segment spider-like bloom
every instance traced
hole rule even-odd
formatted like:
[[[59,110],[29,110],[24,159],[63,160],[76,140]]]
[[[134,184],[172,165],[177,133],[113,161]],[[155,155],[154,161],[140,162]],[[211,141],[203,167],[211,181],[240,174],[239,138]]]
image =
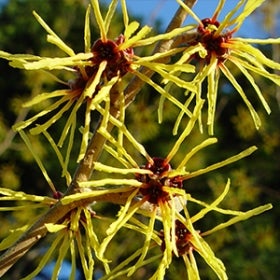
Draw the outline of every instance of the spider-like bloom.
[[[185,264],[188,277],[188,279],[200,279],[199,272],[196,261],[194,252],[198,253],[215,273],[219,279],[228,279],[225,266],[221,260],[217,258],[209,245],[206,241],[205,237],[227,227],[228,227],[238,222],[251,218],[252,216],[260,214],[272,208],[271,204],[260,206],[245,212],[220,208],[219,205],[228,193],[230,188],[230,180],[228,180],[224,190],[210,205],[194,198],[189,193],[188,203],[194,203],[199,205],[203,208],[191,217],[186,206],[183,207],[183,211],[178,215],[176,217],[175,224],[175,228],[173,232],[171,232],[171,238],[173,241],[175,250],[173,253],[174,256],[182,258]],[[199,220],[205,217],[211,211],[231,217],[226,221],[213,227],[212,229],[202,232],[196,229],[194,224]],[[165,250],[165,240],[164,231],[159,231],[158,235],[163,241],[161,245],[162,250]]]
[[[180,0],[176,1],[185,9],[187,10],[198,23],[196,30],[197,35],[195,40],[188,42],[184,53],[178,63],[183,63],[187,60],[188,62],[193,61],[198,64],[198,72],[193,81],[200,85],[200,95],[202,95],[202,84],[207,83],[208,117],[207,123],[210,135],[214,133],[214,120],[220,72],[224,75],[240,95],[250,112],[257,129],[260,127],[261,123],[260,119],[256,111],[246,95],[246,91],[233,75],[231,71],[231,67],[237,67],[252,86],[268,114],[270,113],[270,109],[262,94],[261,90],[254,79],[254,73],[270,80],[277,85],[280,85],[280,77],[272,72],[280,69],[280,64],[266,57],[262,52],[251,44],[280,44],[280,39],[255,39],[234,37],[234,35],[240,28],[246,18],[266,0],[241,0],[237,2],[235,7],[221,20],[217,19],[226,1],[220,0],[218,5],[212,17],[206,18],[201,20]]]
[[[57,279],[59,275],[63,262],[70,256],[71,266],[71,270],[69,273],[69,279],[76,279],[77,269],[77,260],[79,255],[85,279],[94,279],[94,260],[92,251],[97,251],[98,246],[100,246],[98,239],[94,231],[92,220],[95,214],[90,208],[81,206],[82,207],[75,207],[55,223],[46,223],[36,230],[30,238],[36,234],[39,239],[47,233],[53,237],[52,243],[40,257],[35,269],[30,273],[20,279],[32,279],[37,276],[40,272],[49,262],[54,261],[55,265],[52,274],[52,279]],[[57,193],[56,198],[27,194],[23,192],[12,191],[8,189],[0,188],[0,201],[5,201],[14,202],[18,204],[14,206],[0,207],[0,211],[18,212],[24,209],[25,215],[29,211],[47,210],[48,208],[54,212],[56,211],[55,207],[61,195]],[[16,242],[20,236],[24,235],[28,228],[32,228],[32,224],[35,220],[26,220],[24,225],[10,231],[9,236],[0,243],[0,251],[6,250]],[[33,218],[34,213],[30,214]],[[26,248],[21,247],[22,251]],[[55,212],[54,216],[58,215]],[[106,263],[103,264],[106,268]]]
[[[178,219],[185,224],[191,235],[195,234],[190,224],[192,220],[180,213],[183,208],[187,214],[186,201],[195,201],[183,186],[183,182],[192,178],[229,164],[251,154],[257,148],[251,147],[241,153],[197,171],[189,172],[187,164],[194,154],[203,148],[216,142],[215,138],[207,139],[187,153],[178,166],[173,167],[171,161],[178,152],[182,144],[193,129],[204,101],[200,101],[196,106],[194,113],[187,126],[166,157],[151,157],[142,145],[138,143],[122,122],[109,115],[107,120],[111,122],[121,131],[124,139],[120,141],[107,132],[105,125],[100,128],[98,132],[107,138],[108,143],[104,149],[126,168],[105,165],[99,162],[95,162],[95,177],[98,177],[98,171],[109,173],[106,179],[98,179],[79,183],[80,188],[88,188],[88,191],[67,196],[61,199],[61,203],[66,205],[85,198],[93,198],[98,202],[110,200],[123,204],[117,215],[116,219],[110,225],[96,255],[103,260],[109,257],[105,255],[111,242],[117,235],[120,230],[125,227],[144,234],[144,244],[139,244],[140,248],[131,256],[117,267],[109,267],[103,279],[113,279],[125,274],[132,276],[138,269],[151,261],[148,256],[151,248],[157,243],[163,250],[159,258],[161,259],[157,269],[151,279],[164,279],[165,272],[172,262],[173,255],[180,256],[187,252],[188,246],[184,247],[183,241],[181,242],[176,235],[178,231]],[[191,241],[191,246],[196,248],[210,266],[215,262],[220,263],[209,248],[206,254],[205,245],[198,240],[196,235],[195,239]],[[129,142],[148,161],[143,165],[139,165],[120,143]],[[161,235],[155,234],[155,227],[156,221],[162,225]],[[206,212],[215,209],[214,205],[208,207],[206,203],[200,202],[198,203],[207,208]],[[224,272],[217,271],[215,266],[214,271],[219,275]],[[147,223],[143,222],[142,217],[147,217]],[[140,214],[142,218],[138,219],[136,214]],[[203,209],[198,217],[202,217]]]
[[[142,66],[152,69],[166,79],[170,80],[179,86],[192,91],[196,90],[195,86],[180,79],[175,75],[169,74],[169,70],[174,67],[183,72],[194,72],[194,67],[190,65],[166,65],[157,61],[178,51],[171,51],[142,58],[135,54],[134,48],[152,44],[162,40],[171,38],[190,29],[189,27],[179,28],[168,33],[145,38],[151,30],[147,25],[140,29],[138,21],[129,22],[125,0],[121,0],[124,28],[124,32],[113,39],[107,38],[113,16],[119,0],[112,1],[104,18],[102,16],[98,0],[92,0],[86,12],[84,34],[84,53],[77,53],[65,43],[58,36],[36,12],[33,14],[48,34],[47,41],[55,45],[68,55],[68,57],[43,57],[32,55],[13,55],[0,50],[0,57],[9,60],[11,66],[31,70],[42,70],[46,71],[59,70],[67,71],[75,75],[72,80],[65,82],[53,76],[57,80],[67,86],[67,89],[58,90],[48,93],[43,93],[35,97],[23,106],[30,107],[48,101],[45,109],[26,120],[18,123],[13,127],[18,131],[31,126],[30,133],[35,134],[43,133],[60,120],[64,114],[68,114],[68,118],[64,125],[64,128],[59,139],[55,141],[58,147],[62,147],[68,137],[67,153],[64,159],[64,175],[67,167],[77,125],[77,113],[81,106],[85,107],[84,124],[82,130],[82,138],[79,159],[83,157],[89,140],[91,117],[91,113],[97,105],[110,98],[113,93],[116,100],[112,100],[112,104],[124,104],[123,87],[119,85],[124,75],[131,73],[152,86],[161,94],[181,108],[186,114],[190,115],[190,111],[170,94],[138,70]],[[92,7],[100,33],[100,37],[91,44],[90,19],[90,13]],[[52,142],[52,137],[47,139]]]

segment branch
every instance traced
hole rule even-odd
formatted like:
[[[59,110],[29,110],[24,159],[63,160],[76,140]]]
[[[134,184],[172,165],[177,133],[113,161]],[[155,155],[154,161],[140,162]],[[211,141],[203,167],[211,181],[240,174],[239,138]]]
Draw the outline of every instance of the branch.
[[[103,195],[98,197],[85,199],[66,205],[62,205],[59,201],[51,208],[22,235],[19,240],[6,251],[0,258],[0,277],[4,275],[15,263],[19,259],[29,251],[31,247],[47,234],[47,229],[45,226],[46,223],[56,223],[64,217],[68,213],[75,208],[88,205],[94,201],[106,201],[119,204],[124,204],[126,201],[129,194],[125,193],[122,195],[118,194]],[[85,156],[79,164],[74,175],[74,177],[65,195],[68,195],[82,190],[78,186],[78,182],[88,181],[94,169],[94,164],[98,159],[103,149],[106,139],[105,137],[98,133],[98,129],[97,128],[88,146]],[[128,106],[134,99],[142,87],[144,83],[143,81],[136,77],[129,84],[125,90],[125,105]],[[166,31],[170,31],[181,26],[188,14],[180,6],[170,23]],[[116,92],[112,92],[111,97],[111,103],[110,114],[117,119],[119,115],[118,101]],[[169,50],[174,42],[174,38],[160,43],[156,46],[154,53],[159,52],[163,52]],[[145,75],[149,77],[153,76],[153,71],[144,68],[140,71]],[[196,0],[185,0],[185,2],[190,8],[195,4]],[[113,125],[109,123],[107,128],[109,132],[113,129]]]

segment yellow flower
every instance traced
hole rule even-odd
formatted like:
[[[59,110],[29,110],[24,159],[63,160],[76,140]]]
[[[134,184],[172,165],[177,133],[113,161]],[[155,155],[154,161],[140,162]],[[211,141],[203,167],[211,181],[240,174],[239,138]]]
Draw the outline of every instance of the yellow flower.
[[[87,191],[63,197],[60,202],[64,205],[87,198],[93,198],[96,202],[111,201],[123,205],[117,215],[116,220],[111,223],[97,253],[98,258],[105,259],[108,246],[121,229],[125,227],[132,228],[145,235],[144,244],[139,244],[140,248],[124,264],[108,270],[104,279],[114,279],[114,275],[126,274],[130,276],[147,262],[147,255],[155,239],[159,246],[163,241],[164,247],[159,266],[152,279],[163,279],[165,273],[172,261],[173,254],[180,257],[182,250],[176,241],[176,220],[184,219],[180,212],[183,208],[187,214],[186,201],[194,201],[207,209],[192,217],[191,223],[201,218],[209,211],[217,210],[215,202],[210,206],[205,203],[194,200],[183,187],[184,181],[227,165],[249,155],[255,151],[256,147],[251,147],[240,153],[225,160],[196,171],[191,172],[187,171],[187,164],[194,154],[209,145],[216,143],[217,139],[213,138],[207,139],[195,147],[184,157],[179,165],[174,169],[170,163],[179,150],[181,145],[190,133],[199,115],[203,102],[201,100],[196,106],[194,113],[185,129],[165,158],[150,156],[142,145],[132,136],[123,123],[109,115],[107,120],[114,124],[122,133],[123,140],[116,139],[106,131],[106,125],[100,127],[98,132],[108,139],[105,149],[111,156],[121,164],[124,168],[106,165],[95,161],[95,178],[99,177],[98,172],[108,173],[105,179],[97,179],[79,183],[79,187],[87,189]],[[140,166],[119,142],[124,143],[130,142],[133,146],[147,161],[144,166]],[[205,250],[205,245],[195,239],[194,243],[196,248],[200,247],[199,251],[204,258],[209,258],[205,261],[211,264],[212,253],[208,255]],[[162,239],[155,237],[154,229],[157,220],[162,224]],[[142,224],[136,217],[137,212],[148,219],[147,224]],[[188,222],[187,227],[193,236],[194,232],[191,228],[189,218],[185,217]],[[213,252],[208,248],[208,252]],[[134,264],[129,265],[130,261]]]
[[[189,52],[188,61],[198,61],[198,72],[193,81],[200,85],[200,96],[202,93],[202,83],[206,81],[207,87],[208,113],[207,125],[209,126],[209,133],[214,134],[214,120],[219,80],[220,73],[223,73],[228,80],[240,95],[250,112],[257,129],[261,126],[260,119],[256,111],[246,95],[246,90],[237,80],[231,72],[229,67],[236,66],[252,86],[268,114],[270,113],[270,109],[261,92],[261,91],[254,78],[254,73],[270,80],[277,85],[280,86],[280,79],[278,75],[272,73],[274,70],[280,70],[280,64],[268,58],[259,50],[250,44],[280,44],[280,39],[256,39],[233,37],[234,33],[238,31],[246,18],[266,0],[241,0],[237,2],[235,7],[227,14],[223,20],[218,20],[219,15],[226,1],[220,0],[216,9],[212,17],[206,18],[201,20],[180,0],[176,0],[180,5],[189,12],[198,23],[196,39],[187,43],[187,46],[182,57],[183,59]],[[177,63],[183,63],[182,59]]]
[[[71,261],[71,268],[70,279],[75,279],[77,267],[76,261],[78,254],[81,261],[83,272],[86,279],[93,279],[94,267],[94,257],[93,252],[98,252],[100,244],[94,231],[94,227],[91,220],[95,218],[95,213],[91,210],[90,206],[82,206],[74,208],[55,223],[49,222],[44,223],[40,228],[36,228],[32,235],[26,241],[26,243],[37,234],[37,239],[41,239],[47,232],[53,239],[50,246],[42,256],[36,265],[36,269],[26,276],[20,279],[33,279],[51,260],[55,259],[55,266],[52,274],[53,280],[58,277],[62,263],[70,253]],[[10,189],[0,188],[0,201],[4,201],[20,203],[19,205],[12,206],[0,207],[0,211],[10,211],[17,212],[24,211],[25,215],[28,208],[31,212],[43,209],[45,210],[55,207],[62,194],[56,193],[57,198],[27,194],[23,192],[8,190]],[[11,230],[9,234],[0,244],[0,252],[8,249],[25,236],[29,229],[37,223],[40,216],[38,215],[31,220],[30,219],[21,227]],[[5,268],[5,265],[9,265],[9,260],[2,260],[4,265],[1,269]],[[105,260],[99,259],[105,267],[107,266]],[[7,255],[9,259],[13,258],[14,256]],[[22,250],[26,250],[23,244]],[[46,230],[42,228],[44,226]]]
[[[227,276],[225,267],[221,260],[217,258],[211,248],[204,239],[204,237],[217,231],[230,226],[238,222],[246,220],[256,215],[258,215],[272,208],[271,204],[260,206],[245,212],[226,209],[223,209],[218,206],[228,193],[230,186],[230,180],[228,180],[224,190],[219,197],[209,204],[193,198],[189,193],[188,198],[188,203],[195,203],[203,207],[200,211],[191,217],[190,216],[186,206],[183,206],[183,213],[177,214],[175,222],[175,228],[171,235],[171,239],[174,243],[175,252],[173,252],[177,257],[181,257],[185,263],[188,276],[188,279],[200,279],[199,271],[193,252],[196,251],[213,270],[215,272],[219,279],[228,279]],[[233,216],[229,220],[220,224],[209,230],[202,232],[194,228],[194,223],[203,218],[211,211],[214,211],[224,215]],[[165,250],[165,237],[162,231],[157,234],[162,238],[163,242],[161,245],[162,250]]]

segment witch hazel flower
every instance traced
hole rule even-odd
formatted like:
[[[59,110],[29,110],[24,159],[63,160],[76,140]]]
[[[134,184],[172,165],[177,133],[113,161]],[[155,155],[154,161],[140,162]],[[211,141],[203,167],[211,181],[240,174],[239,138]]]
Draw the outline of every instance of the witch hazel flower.
[[[280,69],[280,64],[268,58],[252,44],[280,44],[280,38],[257,39],[234,37],[235,33],[239,30],[246,18],[264,2],[264,0],[241,0],[237,2],[235,7],[226,15],[224,19],[219,20],[219,16],[226,1],[220,0],[212,17],[201,19],[180,0],[176,0],[198,23],[196,30],[197,35],[195,39],[187,43],[186,49],[178,63],[189,62],[193,62],[197,64],[198,71],[193,81],[199,85],[199,96],[204,95],[202,91],[202,86],[205,82],[207,86],[208,116],[207,123],[210,135],[214,133],[214,121],[218,90],[219,78],[221,73],[226,77],[233,87],[239,94],[249,110],[257,130],[261,125],[261,121],[257,113],[246,94],[246,89],[237,80],[231,72],[231,67],[236,67],[241,72],[251,85],[268,114],[270,114],[270,109],[254,77],[255,73],[256,74],[269,80],[279,86],[280,82],[279,75],[272,72]]]
[[[63,263],[69,254],[71,258],[71,270],[69,274],[71,279],[75,279],[77,276],[78,265],[77,260],[80,259],[81,269],[85,278],[88,279],[93,279],[95,271],[95,261],[93,252],[97,251],[100,245],[96,234],[94,228],[92,220],[95,218],[95,213],[88,207],[81,206],[74,209],[66,215],[63,219],[56,223],[44,223],[49,235],[54,237],[51,245],[48,249],[47,253],[43,256],[35,270],[22,279],[33,279],[50,261],[54,261],[55,265],[52,274],[53,279],[58,277]],[[105,261],[103,266],[106,266]],[[98,260],[102,262],[104,260]]]
[[[95,217],[95,214],[90,207],[82,205],[78,207],[75,207],[70,211],[65,212],[59,220],[57,217],[56,222],[46,222],[34,231],[31,237],[28,237],[27,241],[31,239],[39,239],[47,233],[52,240],[51,244],[47,247],[45,252],[38,256],[38,262],[35,269],[27,275],[20,279],[33,279],[52,261],[54,261],[54,268],[52,272],[52,278],[56,280],[59,276],[63,262],[68,260],[69,255],[71,264],[70,279],[76,279],[78,268],[77,260],[80,260],[83,273],[86,279],[94,279],[95,262],[93,252],[97,252],[100,245],[96,234],[94,228],[92,221]],[[11,212],[16,213],[20,211],[30,209],[29,211],[41,211],[52,210],[53,214],[48,214],[57,216],[56,209],[58,201],[62,196],[58,195],[54,198],[29,194],[22,192],[13,191],[5,188],[0,188],[0,202],[10,202],[10,206],[4,207],[0,207],[0,212]],[[27,221],[25,225],[17,228],[10,231],[9,236],[0,242],[0,251],[6,250],[21,238],[24,239],[28,229],[32,229],[33,223],[39,223],[37,219]],[[103,266],[107,267],[105,261]],[[22,251],[26,248],[21,247]],[[104,260],[98,260],[102,263]],[[11,205],[12,202],[16,205]]]
[[[163,279],[165,272],[172,263],[173,255],[180,256],[187,251],[182,242],[175,236],[178,229],[178,220],[182,220],[180,213],[183,209],[186,213],[186,202],[193,200],[184,187],[183,183],[194,177],[201,175],[234,162],[247,156],[255,151],[256,147],[251,147],[232,157],[199,170],[190,172],[187,166],[192,157],[202,149],[217,142],[217,138],[209,138],[193,148],[184,157],[177,166],[173,167],[171,162],[192,130],[199,116],[203,101],[201,100],[196,106],[193,117],[189,120],[188,124],[171,149],[165,157],[155,156],[150,156],[145,149],[133,136],[127,129],[124,124],[108,114],[108,121],[112,122],[116,128],[122,131],[123,143],[129,143],[143,156],[146,161],[145,165],[139,165],[136,160],[132,157],[114,136],[106,130],[106,125],[100,127],[98,132],[108,139],[104,148],[106,152],[124,167],[112,166],[98,162],[94,163],[94,179],[78,183],[81,189],[85,188],[87,191],[66,196],[61,199],[61,204],[66,205],[87,198],[93,198],[97,204],[103,201],[111,201],[122,205],[115,220],[108,227],[105,238],[101,241],[97,255],[99,259],[107,260],[109,267],[103,279],[114,279],[114,275],[126,275],[131,276],[148,261],[149,249],[154,246],[154,239],[164,249],[159,257],[160,261],[158,268],[151,279]],[[132,257],[125,261],[126,265],[122,264],[118,267],[110,267],[110,256],[105,255],[112,240],[117,237],[120,230],[126,227],[145,234],[144,243],[139,244],[139,248]],[[161,235],[155,238],[155,225],[159,222],[162,226]],[[109,173],[105,179],[97,179],[99,172]],[[138,220],[138,215],[146,217],[147,223],[143,224],[142,220]],[[194,233],[188,224],[187,228],[193,236]],[[200,247],[193,241],[195,249]],[[208,207],[206,203],[200,202],[204,207]],[[210,257],[203,251],[202,256]],[[198,217],[203,217],[196,215],[193,221]]]
[[[173,257],[180,258],[182,259],[185,265],[188,279],[200,279],[199,270],[196,260],[196,255],[200,255],[209,266],[215,273],[219,279],[228,279],[225,266],[221,260],[215,256],[215,254],[205,239],[206,239],[208,235],[215,233],[236,223],[246,220],[271,209],[273,205],[269,204],[263,205],[247,211],[239,211],[220,208],[219,205],[227,195],[230,189],[230,181],[229,179],[222,193],[212,203],[208,204],[192,197],[190,193],[188,196],[188,205],[183,205],[183,211],[176,216],[175,224],[175,228],[173,232],[171,232],[171,239],[174,244],[175,251],[173,251]],[[224,222],[215,226],[211,229],[203,231],[195,228],[195,223],[205,217],[208,213],[213,211],[222,215],[231,217]],[[191,202],[200,206],[202,210],[191,216],[187,208]],[[163,231],[159,231],[158,235],[163,241],[161,244],[161,249],[166,251],[165,238]],[[160,271],[158,269],[158,275],[160,275]],[[162,277],[154,279],[163,279]]]

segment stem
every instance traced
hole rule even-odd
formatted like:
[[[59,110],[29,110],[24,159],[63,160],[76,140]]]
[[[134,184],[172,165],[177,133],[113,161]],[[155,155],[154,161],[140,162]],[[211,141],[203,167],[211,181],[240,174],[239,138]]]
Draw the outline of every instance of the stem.
[[[59,201],[36,221],[6,252],[4,252],[0,258],[0,277],[4,275],[15,263],[19,259],[27,253],[31,248],[35,244],[43,237],[47,234],[46,223],[56,223],[64,217],[68,213],[75,208],[87,205],[95,201],[106,201],[121,204],[125,204],[127,197],[131,194],[130,193],[118,194],[109,194],[93,198],[81,200],[68,205],[62,205]],[[74,175],[74,177],[65,195],[68,195],[81,190],[78,187],[78,182],[86,181],[90,178],[94,168],[94,164],[98,159],[103,149],[106,139],[96,131],[90,142],[84,157],[79,164]],[[129,84],[125,90],[125,105],[128,106],[133,100],[142,87],[144,83],[143,81],[136,77]],[[187,14],[180,6],[176,13],[168,26],[167,31],[169,31],[181,26],[186,18]],[[113,89],[111,96],[111,103],[110,114],[117,119],[119,115],[118,102],[118,94],[116,89]],[[154,50],[154,53],[159,52],[163,52],[169,50],[174,42],[174,39],[170,39],[159,43]],[[145,75],[149,77],[153,76],[153,71],[144,68],[140,71]],[[196,0],[185,0],[185,2],[190,8],[195,4]],[[109,132],[113,129],[113,125],[109,123],[107,128]]]

